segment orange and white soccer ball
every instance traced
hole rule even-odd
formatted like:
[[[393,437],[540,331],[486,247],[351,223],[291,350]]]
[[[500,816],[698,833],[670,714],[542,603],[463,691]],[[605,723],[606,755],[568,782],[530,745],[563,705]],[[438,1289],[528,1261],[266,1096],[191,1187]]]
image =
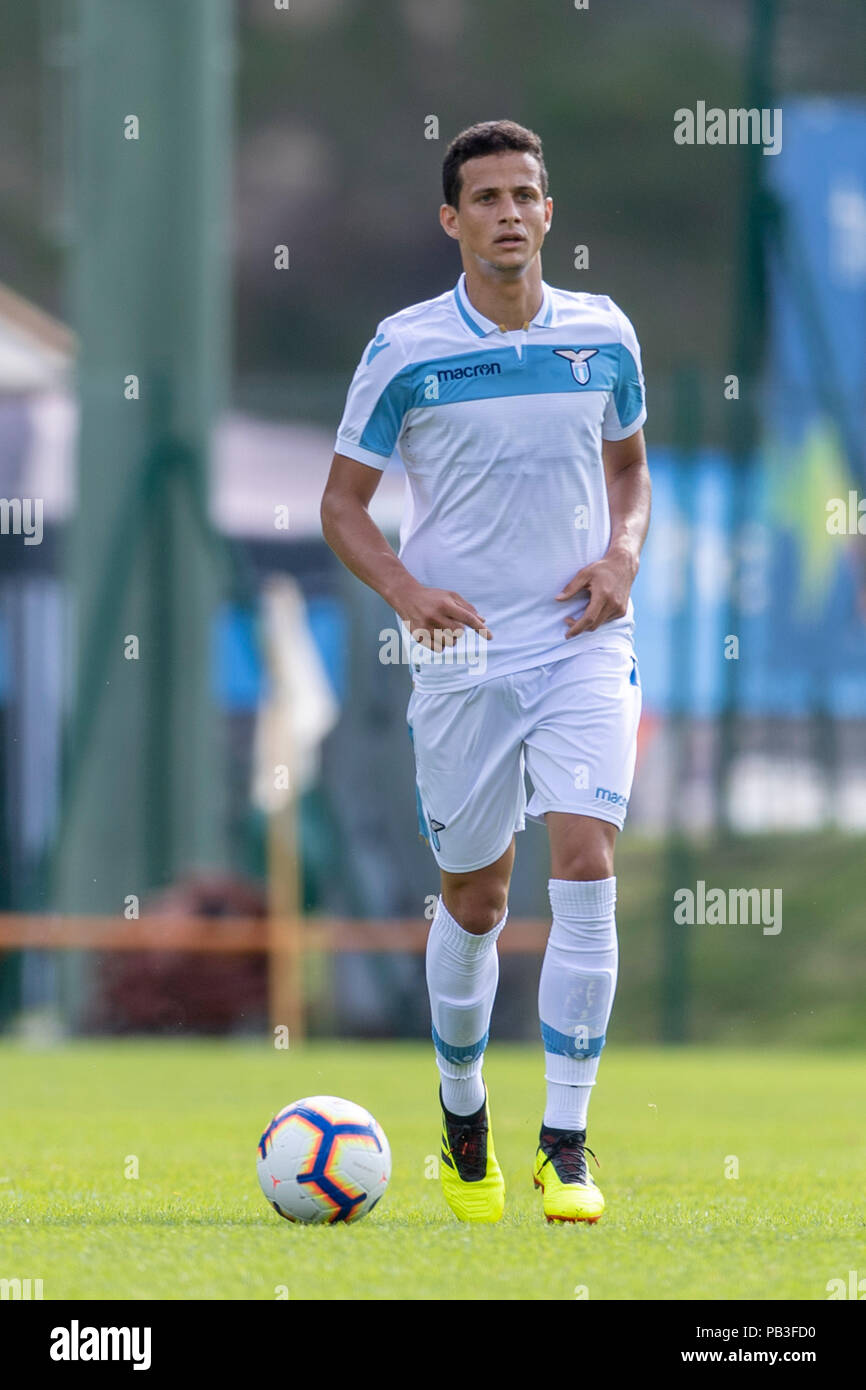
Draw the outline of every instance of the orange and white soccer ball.
[[[267,1126],[258,1144],[257,1174],[266,1199],[287,1221],[307,1224],[353,1222],[368,1214],[384,1194],[392,1172],[389,1143],[380,1125],[369,1112],[351,1101],[331,1096],[315,1096],[296,1101],[282,1109]]]

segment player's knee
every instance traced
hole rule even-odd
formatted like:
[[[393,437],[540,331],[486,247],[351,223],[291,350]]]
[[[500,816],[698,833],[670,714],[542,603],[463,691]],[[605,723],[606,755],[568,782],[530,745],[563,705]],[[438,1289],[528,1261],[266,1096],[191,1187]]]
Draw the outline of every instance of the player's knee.
[[[556,877],[564,880],[590,882],[606,879],[613,876],[613,852],[604,846],[579,848],[570,852],[557,867]]]
[[[465,931],[476,935],[492,930],[503,918],[507,905],[507,889],[488,884],[474,884],[470,882],[451,889],[445,902],[451,915]]]

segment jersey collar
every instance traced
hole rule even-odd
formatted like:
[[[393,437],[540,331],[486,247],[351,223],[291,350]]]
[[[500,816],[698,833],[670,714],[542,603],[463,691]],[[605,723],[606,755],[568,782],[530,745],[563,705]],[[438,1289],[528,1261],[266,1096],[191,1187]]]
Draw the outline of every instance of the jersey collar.
[[[490,334],[502,332],[500,326],[483,315],[470,303],[466,289],[466,277],[463,271],[454,290],[454,300],[458,312],[469,330],[478,337],[484,337]],[[553,301],[549,286],[542,281],[543,298],[538,313],[530,322],[529,327],[548,327],[553,321]]]

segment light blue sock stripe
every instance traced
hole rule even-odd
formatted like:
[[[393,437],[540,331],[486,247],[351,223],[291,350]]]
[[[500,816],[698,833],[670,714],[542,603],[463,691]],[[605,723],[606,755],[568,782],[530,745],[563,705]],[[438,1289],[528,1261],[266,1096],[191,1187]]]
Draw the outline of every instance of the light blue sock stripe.
[[[595,1038],[589,1038],[585,1046],[579,1046],[574,1037],[560,1032],[541,1021],[541,1033],[545,1051],[569,1057],[582,1059],[600,1056],[605,1043],[605,1035]]]
[[[483,1038],[476,1043],[466,1046],[458,1046],[449,1044],[442,1039],[434,1026],[432,1030],[432,1037],[436,1049],[444,1059],[450,1062],[463,1064],[477,1060],[485,1050],[489,1039],[489,1029],[485,1034]]]

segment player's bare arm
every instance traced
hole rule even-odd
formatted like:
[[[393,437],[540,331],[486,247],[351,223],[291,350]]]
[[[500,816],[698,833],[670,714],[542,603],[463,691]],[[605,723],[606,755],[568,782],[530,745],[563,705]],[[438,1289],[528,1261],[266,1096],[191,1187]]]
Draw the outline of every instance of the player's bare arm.
[[[351,572],[382,596],[406,624],[417,643],[435,649],[454,644],[467,624],[487,639],[491,637],[482,617],[469,602],[456,592],[422,585],[406,569],[369,513],[369,505],[382,477],[381,471],[340,454],[335,453],[321,506],[321,518],[324,537],[331,548]]]
[[[589,590],[589,605],[578,619],[566,618],[566,637],[571,638],[585,631],[593,631],[605,623],[623,617],[627,610],[631,588],[638,571],[641,550],[649,527],[651,499],[651,483],[647,464],[644,431],[641,429],[622,441],[603,441],[603,459],[611,524],[611,537],[607,551],[600,560],[582,568],[557,596],[557,601],[566,602],[580,592]]]

